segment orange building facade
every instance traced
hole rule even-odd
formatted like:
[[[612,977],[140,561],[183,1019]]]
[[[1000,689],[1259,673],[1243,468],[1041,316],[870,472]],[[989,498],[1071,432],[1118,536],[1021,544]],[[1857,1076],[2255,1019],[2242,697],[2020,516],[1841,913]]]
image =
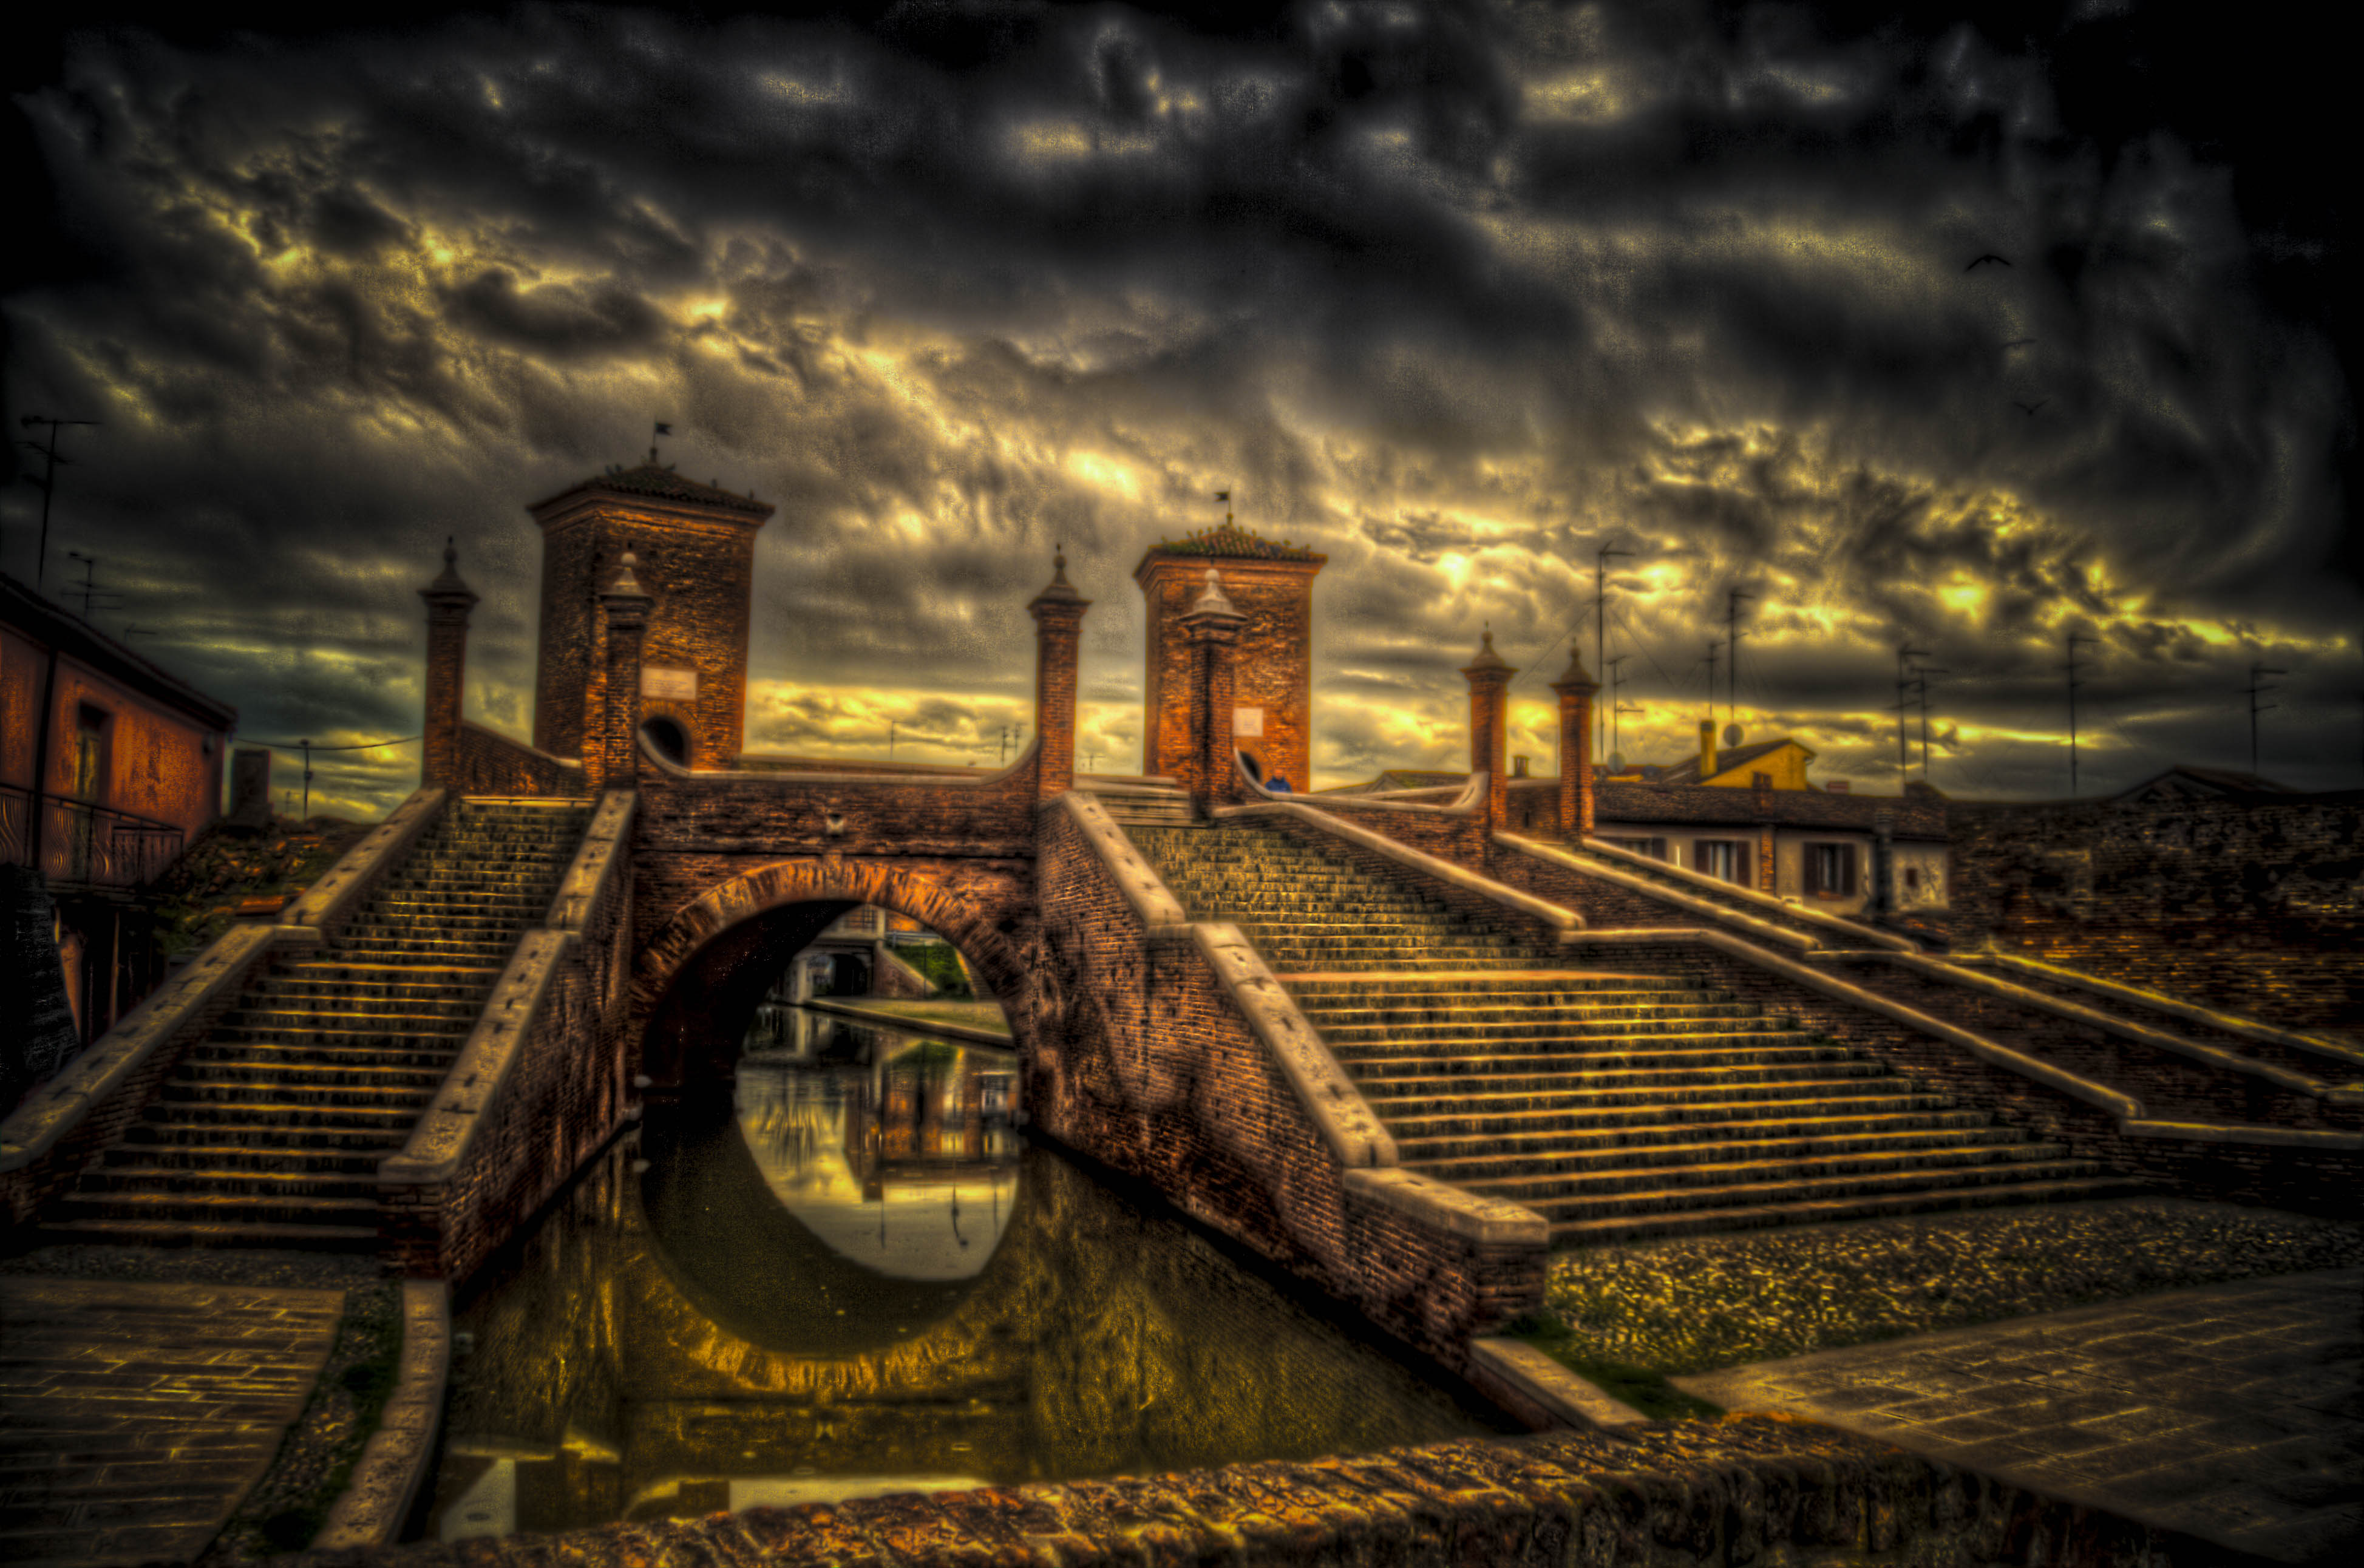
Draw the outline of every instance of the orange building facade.
[[[236,709],[206,695],[13,579],[0,576],[0,863],[34,871],[54,909],[56,935],[77,1030],[84,1041],[96,1037],[151,989],[158,976],[143,890],[219,817],[224,759]]]

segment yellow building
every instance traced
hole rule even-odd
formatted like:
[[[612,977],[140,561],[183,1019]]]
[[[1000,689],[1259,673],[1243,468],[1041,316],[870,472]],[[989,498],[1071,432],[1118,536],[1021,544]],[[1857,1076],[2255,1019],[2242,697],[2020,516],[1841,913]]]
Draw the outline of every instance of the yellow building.
[[[1808,764],[1818,753],[1789,737],[1741,745],[1719,752],[1711,721],[1701,721],[1700,754],[1661,769],[1656,782],[1748,789],[1756,786],[1762,774],[1768,788],[1803,790],[1814,787],[1807,778]]]

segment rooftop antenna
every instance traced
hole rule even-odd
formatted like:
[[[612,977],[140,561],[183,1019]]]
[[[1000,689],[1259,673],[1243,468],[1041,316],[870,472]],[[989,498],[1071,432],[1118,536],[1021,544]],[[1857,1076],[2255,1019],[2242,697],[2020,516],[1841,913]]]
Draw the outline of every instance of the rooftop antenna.
[[[68,557],[83,562],[85,571],[85,584],[77,595],[83,601],[83,618],[89,621],[95,607],[114,610],[121,608],[119,603],[100,604],[101,600],[119,600],[122,595],[113,591],[97,590],[95,585],[95,558],[77,550],[68,550]]]
[[[1707,688],[1709,717],[1712,720],[1713,705],[1713,692],[1717,667],[1721,658],[1722,642],[1711,641],[1707,646],[1706,660],[1707,667]]]
[[[1900,646],[1898,653],[1897,690],[1898,734],[1901,778],[1910,772],[1910,751],[1906,715],[1907,707],[1907,691],[1911,682],[1910,662],[1912,659],[1927,657],[1927,651],[1912,648],[1908,644]]]
[[[2270,710],[2280,705],[2259,705],[2257,700],[2259,694],[2281,689],[2277,686],[2258,684],[2258,677],[2262,675],[2283,675],[2289,673],[2287,670],[2265,666],[2260,662],[2253,662],[2250,668],[2247,691],[2249,712],[2250,748],[2250,773],[2254,779],[2258,771],[2258,714]]]
[[[2098,646],[2100,640],[2095,637],[2071,632],[2067,637],[2068,662],[2065,667],[2068,673],[2071,788],[2071,800],[2077,798],[2079,788],[2076,714],[2076,692],[2083,683],[2077,678],[2082,667],[2078,658],[2077,648],[2080,642]]]
[[[1620,728],[1617,717],[1625,711],[1640,711],[1639,707],[1630,707],[1620,701],[1624,678],[1622,673],[1622,665],[1631,655],[1620,655],[1608,662],[1606,669],[1611,695],[1611,751],[1615,752],[1620,745]]]
[[[1613,556],[1631,556],[1632,551],[1615,548],[1604,543],[1596,550],[1596,667],[1605,669],[1607,665],[1605,651],[1606,602],[1606,561]],[[1596,717],[1596,729],[1601,727],[1602,717]],[[1596,735],[1597,747],[1603,737]]]
[[[1938,667],[1919,666],[1913,671],[1920,711],[1923,782],[1928,784],[1930,775],[1930,756],[1929,685],[1927,677],[1931,675],[1948,675],[1952,672]]]
[[[1736,718],[1736,697],[1739,633],[1737,629],[1741,600],[1753,600],[1755,595],[1735,588],[1728,590],[1726,620],[1727,628],[1726,642],[1730,651],[1727,675],[1729,691],[1726,717]],[[1710,695],[1711,719],[1712,716],[1712,685],[1711,678]]]
[[[28,474],[24,477],[44,489],[44,499],[41,516],[36,581],[37,593],[42,591],[45,577],[46,550],[57,469],[61,465],[70,465],[70,460],[59,455],[56,449],[59,432],[64,427],[96,427],[98,422],[94,420],[61,418],[30,414],[22,417],[21,425],[26,428],[46,425],[50,429],[46,446],[25,439],[20,444],[45,456],[47,467],[43,477],[36,478]]]

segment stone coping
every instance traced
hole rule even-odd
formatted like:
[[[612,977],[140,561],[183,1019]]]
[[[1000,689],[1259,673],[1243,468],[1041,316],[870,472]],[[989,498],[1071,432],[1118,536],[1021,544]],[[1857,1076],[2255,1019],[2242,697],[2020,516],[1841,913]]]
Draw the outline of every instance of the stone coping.
[[[1586,837],[1582,844],[1589,852],[1736,897],[1873,946],[1908,952],[1920,951],[1920,945],[1907,939],[1821,910],[1791,903],[1762,890],[1723,881],[1698,871],[1635,853],[1594,837]]]
[[[402,1150],[379,1162],[376,1178],[381,1188],[435,1185],[453,1180],[463,1167],[474,1137],[522,1056],[525,1045],[569,951],[582,940],[575,933],[545,929],[528,931],[485,1003],[463,1048],[429,1106],[421,1113]]]
[[[1962,965],[1920,954],[1886,954],[1889,961],[1925,974],[2197,1061],[2224,1071],[2264,1079],[2283,1088],[2343,1104],[2364,1103],[2364,1095],[2273,1063],[2261,1062],[2040,993]]]
[[[448,1381],[451,1339],[449,1283],[442,1280],[402,1281],[402,1340],[396,1385],[382,1412],[379,1427],[367,1442],[311,1548],[317,1551],[389,1545],[405,1522],[431,1462]]]
[[[1716,924],[1734,927],[1757,939],[1806,951],[1821,947],[1820,940],[1782,927],[1615,867],[1592,864],[1561,848],[1505,833],[1494,834],[1495,844],[1667,904]]]
[[[2253,1018],[2217,1011],[2169,995],[2012,953],[1987,951],[1952,955],[1955,962],[1978,966],[1993,965],[2037,975],[2117,1000],[2135,1004],[2258,1041],[2325,1055],[2364,1076],[2364,1051],[2324,1038],[2283,1029]]]
[[[2143,1117],[2144,1108],[2136,1098],[1926,1015],[1789,958],[1756,948],[1720,930],[1644,929],[1575,932],[1562,937],[1563,945],[1634,945],[1661,941],[1689,942],[1712,947],[1727,956],[1781,975],[1822,995],[1875,1013],[1963,1049],[1973,1056],[2061,1091],[2110,1113],[2123,1123]]]
[[[1087,843],[1092,847],[1145,932],[1186,926],[1188,919],[1183,906],[1097,799],[1081,789],[1063,793],[1048,808],[1065,810],[1072,817]]]
[[[1490,776],[1485,772],[1474,773],[1449,803],[1432,803],[1396,798],[1399,794],[1443,794],[1450,785],[1417,791],[1393,792],[1388,795],[1356,795],[1313,792],[1311,796],[1269,792],[1242,773],[1248,789],[1259,802],[1298,803],[1307,798],[1319,798],[1321,811],[1335,806],[1365,811],[1395,811],[1450,816],[1475,816],[1484,800]]]
[[[2031,1562],[2048,1568],[2218,1561],[2189,1536],[2053,1497],[1817,1423],[1756,1414],[1712,1421],[1640,1423],[1615,1436],[1595,1429],[1500,1439],[1475,1438],[1307,1461],[1268,1461],[1158,1475],[889,1496],[528,1536],[310,1553],[305,1568],[508,1568],[716,1564],[764,1568],[806,1564],[1067,1565],[1225,1563],[1243,1568],[1270,1564]]]
[[[921,1019],[822,998],[813,998],[800,1005],[806,1007],[910,1032],[948,1038],[1014,1051],[1018,1048],[1012,1035],[995,1032],[975,1027]]]
[[[450,796],[440,786],[422,788],[413,793],[385,821],[360,840],[316,883],[279,914],[277,925],[307,930],[316,941],[350,918],[386,872],[404,859],[418,841],[442,816]]]
[[[105,1099],[171,1042],[183,1028],[211,1004],[244,986],[253,967],[274,946],[310,944],[282,927],[242,923],[232,928],[48,1082],[37,1086],[0,1126],[0,1173],[20,1170],[49,1155]]]
[[[561,757],[548,752],[478,722],[463,718],[461,728],[475,732],[551,766],[580,772],[585,764],[578,759]],[[520,796],[510,798],[530,799],[547,798],[539,796]]]
[[[983,791],[1009,782],[1032,769],[1041,748],[1040,736],[1028,743],[1009,764],[996,771],[965,775],[812,772],[796,773],[729,769],[691,769],[660,754],[644,733],[635,738],[641,764],[665,779],[682,783],[728,783],[770,786],[784,789],[805,784],[825,784],[836,787],[864,786],[908,786]]]
[[[1533,918],[1542,920],[1563,933],[1582,929],[1587,922],[1578,913],[1356,825],[1338,819],[1322,809],[1279,795],[1266,805],[1231,808],[1221,815],[1228,817],[1282,815],[1314,825],[1323,832],[1362,847],[1419,874],[1478,895]]]
[[[1400,1167],[1352,1169],[1341,1173],[1342,1188],[1404,1214],[1427,1229],[1479,1245],[1548,1249],[1550,1227],[1541,1215],[1508,1200],[1478,1195]]]
[[[1558,1427],[1596,1429],[1615,1435],[1649,1422],[1651,1418],[1617,1399],[1533,1344],[1508,1337],[1480,1337],[1470,1341],[1471,1364],[1466,1374],[1473,1385],[1523,1420],[1535,1423],[1538,1430]]]
[[[629,835],[637,802],[635,792],[619,789],[606,791],[599,799],[574,857],[560,883],[544,920],[549,928],[578,934],[595,908],[599,893],[619,860],[630,853]]]

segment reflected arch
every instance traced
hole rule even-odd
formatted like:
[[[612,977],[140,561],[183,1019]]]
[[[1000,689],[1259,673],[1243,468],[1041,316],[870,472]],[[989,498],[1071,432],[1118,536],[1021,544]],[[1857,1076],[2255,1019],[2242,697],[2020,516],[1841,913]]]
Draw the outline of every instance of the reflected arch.
[[[764,863],[708,887],[662,922],[636,956],[632,984],[633,1018],[640,1022],[633,1070],[662,1090],[680,1090],[729,1081],[741,1040],[766,993],[792,959],[848,908],[867,903],[918,919],[957,948],[1010,1020],[1013,1046],[1024,1052],[1032,1047],[1032,1008],[1020,1005],[1030,995],[1028,965],[1011,934],[1023,916],[1011,899],[976,895],[930,876],[887,865],[825,858]]]

